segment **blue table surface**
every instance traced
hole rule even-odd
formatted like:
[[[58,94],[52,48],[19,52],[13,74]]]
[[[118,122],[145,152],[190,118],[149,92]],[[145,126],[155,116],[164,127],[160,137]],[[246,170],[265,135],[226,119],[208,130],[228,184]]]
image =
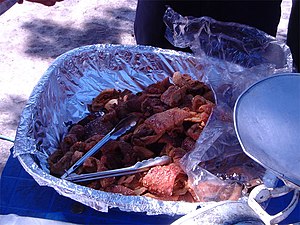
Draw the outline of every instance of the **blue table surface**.
[[[127,212],[123,212],[115,208],[110,209],[108,213],[102,213],[69,198],[60,195],[52,188],[38,185],[34,179],[25,171],[17,159],[12,157],[12,154],[8,160],[3,171],[0,182],[0,214],[4,215],[9,214],[16,214],[20,216],[27,216],[55,220],[80,224],[170,224],[181,216],[173,216],[161,215],[149,216],[144,213]],[[274,214],[286,207],[292,194],[290,194],[283,197],[271,199],[267,210],[270,214]],[[288,224],[298,222],[300,221],[300,204],[298,204],[296,208],[290,216],[280,224]]]

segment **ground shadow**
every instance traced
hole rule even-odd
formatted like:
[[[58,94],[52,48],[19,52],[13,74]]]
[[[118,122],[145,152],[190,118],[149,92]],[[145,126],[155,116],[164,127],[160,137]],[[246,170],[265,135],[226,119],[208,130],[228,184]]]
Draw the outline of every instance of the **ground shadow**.
[[[99,18],[95,18],[85,21],[80,29],[72,27],[68,27],[49,20],[36,20],[24,23],[22,27],[30,32],[27,40],[25,53],[31,55],[29,56],[44,58],[55,58],[65,52],[80,46],[103,43],[116,44],[120,43],[122,34],[126,33],[129,35],[133,35],[133,29],[128,29],[133,22],[135,11],[129,8],[120,8],[106,11],[108,16],[107,19]]]
[[[7,97],[7,101],[1,103],[0,112],[2,115],[8,112],[9,112],[9,118],[7,118],[4,122],[3,120],[2,126],[6,128],[7,129],[16,130],[17,127],[19,123],[20,117],[20,116],[25,105],[26,105],[27,99],[19,95],[10,95]]]

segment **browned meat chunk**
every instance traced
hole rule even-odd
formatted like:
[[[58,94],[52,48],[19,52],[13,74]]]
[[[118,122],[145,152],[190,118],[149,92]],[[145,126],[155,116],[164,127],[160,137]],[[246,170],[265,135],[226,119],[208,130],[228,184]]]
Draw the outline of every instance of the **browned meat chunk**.
[[[205,98],[199,95],[195,95],[197,96],[193,97],[192,102],[192,110],[198,112],[199,112],[199,110],[200,106],[205,105],[207,101],[206,100]]]
[[[207,102],[209,103],[200,106],[198,110],[199,110],[200,113],[204,112],[209,115],[210,115],[214,106],[214,104],[210,102]]]
[[[171,84],[169,80],[169,78],[166,78],[160,82],[155,83],[150,85],[147,87],[146,87],[144,91],[147,93],[156,94],[162,94]]]
[[[142,160],[152,158],[154,156],[154,152],[150,150],[145,147],[141,146],[134,146],[133,149],[136,153],[139,159]]]
[[[186,89],[185,87],[171,86],[161,95],[161,98],[160,98],[162,102],[171,107],[178,107],[183,100],[184,100],[186,93]]]
[[[58,162],[64,155],[64,152],[60,149],[57,150],[49,156],[48,160],[49,164],[53,164]]]
[[[157,142],[161,135],[155,133],[149,126],[144,123],[140,125],[134,130],[134,132],[132,136],[132,144],[135,145],[140,146],[144,146]]]
[[[119,193],[125,195],[135,195],[135,192],[129,188],[126,187],[122,185],[113,185],[109,186],[104,190],[108,192]]]
[[[194,95],[198,94],[202,95],[211,89],[207,89],[206,85],[204,83],[197,80],[193,80],[188,74],[182,74],[178,72],[175,72],[173,76],[173,81],[177,86],[182,87],[186,87],[187,89],[187,93],[190,93]]]
[[[145,124],[155,131],[156,134],[162,134],[168,131],[169,131],[178,125],[181,125],[186,118],[190,117],[190,113],[184,110],[177,108],[173,108],[164,112],[155,114],[145,120]]]
[[[83,167],[84,174],[85,173],[90,173],[97,172],[97,159],[93,157],[91,157],[87,158],[84,162],[82,167]]]
[[[233,200],[231,201],[237,200],[241,197],[242,191],[242,186],[236,183],[224,183],[212,181],[203,181],[198,184],[196,188],[197,195],[199,199],[199,201],[206,201],[204,202],[211,201],[218,201]]]
[[[176,164],[173,163],[165,166],[157,166],[150,169],[147,174],[143,177],[142,182],[143,186],[147,187],[149,191],[150,192],[157,195],[162,196],[172,196],[174,188],[176,178],[179,176],[184,174],[184,173],[180,167]]]
[[[76,124],[73,126],[72,126],[69,132],[69,134],[75,134],[78,140],[82,140],[84,137],[84,127],[82,125]]]
[[[55,163],[54,163],[50,161],[49,163],[51,174],[58,176],[62,176],[65,172],[66,170],[70,168],[71,164],[71,163],[73,152],[72,152],[68,151],[70,152],[65,153],[63,157],[58,161]]]
[[[215,103],[215,100],[213,91],[210,90],[208,91],[207,92],[203,94],[203,97],[213,103]]]
[[[195,140],[190,137],[186,137],[183,141],[181,147],[187,152],[188,152],[194,149],[196,141],[195,143]]]
[[[131,166],[135,164],[137,161],[137,155],[135,151],[133,149],[131,145],[132,144],[126,143],[128,142],[118,141],[122,159],[122,166],[125,167]]]
[[[142,187],[140,181],[140,180],[142,177],[142,176],[139,172],[138,174],[130,175],[121,177],[118,181],[117,183],[118,185],[122,185],[129,188],[133,190],[137,188],[141,188]]]
[[[147,116],[149,116],[153,114],[162,112],[168,109],[167,107],[159,98],[155,97],[149,97],[145,99],[144,100],[141,105],[141,111]]]
[[[100,180],[100,183],[101,187],[105,189],[106,188],[114,184],[116,179],[115,177],[111,177],[109,178],[105,178]]]
[[[201,131],[202,133],[202,127],[198,124],[196,123],[192,125],[187,131],[187,135],[193,139],[195,141],[199,138]]]
[[[120,92],[114,89],[108,89],[103,91],[102,91],[97,97],[93,99],[92,104],[90,108],[91,112],[96,112],[102,110],[107,102],[112,99],[118,99],[120,95]]]
[[[64,138],[60,145],[61,150],[65,153],[69,151],[71,146],[77,142],[78,140],[76,134],[67,134]]]
[[[71,165],[72,165],[80,159],[84,154],[84,153],[79,151],[75,151],[73,155],[72,154]]]
[[[113,128],[113,124],[109,121],[105,120],[105,118],[101,117],[97,117],[96,119],[90,122],[84,127],[85,129],[85,135],[88,139],[89,138],[97,134],[105,135],[106,134]]]
[[[132,112],[141,112],[141,107],[142,103],[148,96],[147,94],[142,92],[135,95],[133,94],[128,95],[128,98],[126,102],[125,103],[127,108]]]
[[[86,143],[84,142],[78,141],[80,142],[77,142],[71,146],[70,151],[75,152],[77,151],[82,152],[87,152],[85,151],[86,147]]]
[[[89,151],[93,146],[94,148],[94,144],[95,146],[104,136],[105,135],[101,135],[97,134],[89,138],[85,141],[85,145],[83,146],[85,146],[84,151],[85,152]]]
[[[186,151],[184,149],[180,148],[173,148],[168,154],[172,159],[174,163],[178,163],[179,165],[179,161],[186,153]]]

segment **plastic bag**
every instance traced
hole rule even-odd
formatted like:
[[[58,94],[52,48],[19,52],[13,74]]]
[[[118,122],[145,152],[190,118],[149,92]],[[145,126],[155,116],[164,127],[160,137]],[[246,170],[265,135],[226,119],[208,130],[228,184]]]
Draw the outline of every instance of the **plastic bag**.
[[[167,26],[166,37],[175,47],[184,48],[190,47],[195,55],[200,56],[206,55],[220,59],[249,68],[254,66],[271,63],[275,65],[276,69],[288,68],[292,67],[292,58],[290,50],[285,44],[280,42],[268,34],[253,27],[231,22],[225,22],[217,21],[209,17],[202,17],[198,18],[190,17],[183,17],[169,7],[164,16],[164,20]]]
[[[209,17],[193,18],[195,17],[183,17],[170,8],[168,8],[164,16],[164,20],[167,26],[166,37],[175,47],[185,48],[189,47],[198,58],[208,57],[212,60],[220,60],[224,63],[213,68],[214,72],[206,76],[206,83],[210,84],[214,91],[217,104],[211,116],[208,124],[204,129],[197,142],[195,150],[183,157],[181,162],[190,179],[194,186],[196,194],[200,197],[204,194],[201,189],[206,182],[213,187],[231,188],[232,182],[230,179],[224,181],[200,166],[201,162],[211,161],[221,157],[223,161],[227,161],[231,162],[235,156],[242,153],[242,149],[235,134],[233,119],[233,110],[235,102],[239,95],[249,86],[259,80],[277,73],[292,72],[292,58],[290,50],[285,44],[278,41],[273,37],[255,28],[237,23],[221,22]],[[213,201],[217,201],[221,200],[220,195],[213,191],[209,197]],[[241,161],[239,167],[242,168],[245,162]],[[262,168],[258,165],[254,166],[260,171]]]

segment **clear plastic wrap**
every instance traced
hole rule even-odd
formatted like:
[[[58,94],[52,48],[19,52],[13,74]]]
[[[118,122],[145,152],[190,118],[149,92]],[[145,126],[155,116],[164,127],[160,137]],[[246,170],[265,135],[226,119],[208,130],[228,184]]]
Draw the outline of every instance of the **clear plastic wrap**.
[[[215,92],[217,101],[217,105],[212,114],[209,122],[197,142],[197,146],[193,152],[185,155],[181,162],[194,185],[194,187],[199,196],[201,195],[201,187],[204,182],[210,182],[213,186],[217,184],[225,188],[230,187],[230,183],[222,181],[210,172],[199,166],[199,163],[220,157],[229,161],[242,151],[235,133],[233,121],[233,110],[235,102],[239,95],[248,87],[252,84],[266,77],[271,76],[276,73],[292,72],[292,57],[289,48],[283,43],[277,40],[273,37],[257,29],[242,24],[217,21],[209,17],[193,18],[195,17],[183,17],[170,8],[168,8],[165,14],[164,19],[167,26],[166,37],[174,46],[182,48],[190,48],[196,57],[211,57],[211,60],[220,60],[224,63],[212,69],[216,71],[211,74],[206,82],[209,83]],[[219,195],[211,196],[212,201],[219,200]]]
[[[198,18],[190,17],[184,17],[177,13],[171,8],[169,7],[164,16],[164,20],[167,26],[166,37],[175,47],[185,48],[189,47],[196,56],[210,56],[218,59],[222,59],[232,63],[238,64],[247,68],[264,64],[273,64],[277,69],[288,68],[292,68],[292,58],[290,50],[284,43],[277,40],[273,37],[253,27],[231,22],[225,22],[217,21],[209,17],[202,17]]]
[[[34,89],[22,114],[15,141],[14,152],[27,172],[32,175],[39,184],[52,187],[59,193],[89,206],[100,211],[107,212],[109,207],[117,207],[124,211],[145,212],[149,214],[184,214],[194,211],[197,207],[213,204],[213,200],[205,203],[199,202],[195,203],[164,201],[138,196],[126,196],[119,194],[103,192],[82,186],[51,176],[48,169],[47,160],[48,156],[54,152],[62,138],[67,132],[68,124],[77,122],[88,114],[87,105],[103,90],[107,88],[114,88],[122,90],[126,88],[135,93],[147,86],[172,75],[175,71],[189,74],[192,78],[203,81],[213,89],[217,102],[217,106],[214,110],[207,125],[199,139],[196,148],[182,159],[182,165],[193,181],[200,180],[198,170],[199,162],[210,159],[225,152],[226,148],[240,150],[233,128],[232,115],[232,108],[235,100],[244,89],[255,81],[279,72],[292,71],[290,64],[281,63],[285,66],[280,67],[269,64],[258,65],[250,68],[202,54],[198,56],[186,53],[144,46],[98,45],[91,45],[72,50],[58,57],[44,74]],[[284,45],[281,50],[284,55],[288,49]],[[174,28],[178,22],[168,20],[168,24],[174,23]],[[181,28],[185,27],[181,24]]]

